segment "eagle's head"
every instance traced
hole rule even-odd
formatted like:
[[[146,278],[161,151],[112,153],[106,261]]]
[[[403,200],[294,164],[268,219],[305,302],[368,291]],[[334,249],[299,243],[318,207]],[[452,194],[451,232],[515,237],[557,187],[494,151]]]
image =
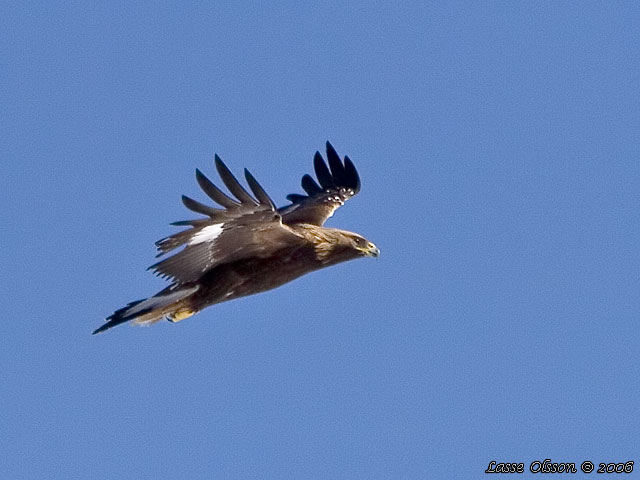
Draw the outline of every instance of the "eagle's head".
[[[370,241],[358,234],[344,230],[313,227],[313,240],[316,256],[320,260],[323,265],[327,266],[362,257],[377,257],[380,253],[379,249]]]
[[[376,245],[359,235],[354,233],[348,232],[349,233],[348,237],[350,241],[351,247],[357,254],[361,256],[372,257],[379,257],[380,251]]]

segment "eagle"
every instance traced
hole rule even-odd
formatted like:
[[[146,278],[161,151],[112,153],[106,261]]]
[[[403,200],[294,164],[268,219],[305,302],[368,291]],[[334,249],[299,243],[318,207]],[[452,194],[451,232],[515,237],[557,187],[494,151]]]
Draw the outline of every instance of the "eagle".
[[[306,194],[291,194],[286,197],[291,204],[278,208],[247,168],[243,172],[253,196],[241,185],[218,155],[214,156],[215,167],[222,181],[232,196],[227,195],[196,168],[196,181],[206,195],[222,208],[207,205],[182,195],[182,202],[190,210],[205,217],[175,222],[170,225],[189,228],[156,241],[159,257],[181,248],[177,253],[148,267],[155,274],[170,281],[170,285],[150,298],[135,301],[116,311],[92,334],[98,334],[125,322],[141,325],[149,325],[164,319],[177,322],[190,317],[211,305],[274,289],[307,273],[361,257],[377,257],[380,252],[375,245],[357,233],[322,226],[335,210],[360,191],[360,178],[352,161],[346,156],[342,160],[328,141],[326,147],[326,160],[316,151],[313,161],[317,181],[309,174],[302,176],[301,185]]]

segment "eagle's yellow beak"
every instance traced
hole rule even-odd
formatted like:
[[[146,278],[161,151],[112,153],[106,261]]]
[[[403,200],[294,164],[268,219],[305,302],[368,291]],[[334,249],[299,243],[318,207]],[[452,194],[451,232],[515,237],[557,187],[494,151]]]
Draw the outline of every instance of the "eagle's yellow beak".
[[[380,250],[373,243],[369,242],[368,242],[367,246],[361,249],[365,256],[376,257],[380,256]]]

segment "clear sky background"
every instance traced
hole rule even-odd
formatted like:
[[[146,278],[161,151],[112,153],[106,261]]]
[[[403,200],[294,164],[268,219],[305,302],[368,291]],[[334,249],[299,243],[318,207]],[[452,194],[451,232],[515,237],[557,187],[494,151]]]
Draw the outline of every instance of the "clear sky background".
[[[638,325],[640,306],[640,9],[637,2],[373,2],[259,3],[107,2],[99,6],[80,1],[4,4],[0,11],[1,205],[0,477],[8,479],[405,478],[481,478],[490,460],[530,463],[538,458],[579,463],[640,460],[640,335]],[[362,178],[363,190],[331,219],[328,225],[358,231],[381,247],[381,258],[354,261],[308,275],[277,290],[216,306],[175,326],[165,321],[151,328],[119,327],[99,336],[89,335],[116,307],[158,291],[165,283],[144,270],[154,259],[154,241],[176,230],[169,222],[193,217],[180,205],[180,193],[204,200],[193,175],[198,167],[215,178],[212,159],[216,151],[236,173],[247,166],[280,206],[312,166],[312,156],[327,140],[356,163]]]

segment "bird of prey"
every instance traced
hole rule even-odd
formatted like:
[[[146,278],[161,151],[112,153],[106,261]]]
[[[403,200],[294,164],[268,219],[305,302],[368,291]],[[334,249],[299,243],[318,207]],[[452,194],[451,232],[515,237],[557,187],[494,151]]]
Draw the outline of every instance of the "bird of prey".
[[[149,267],[152,271],[171,282],[169,286],[150,298],[132,302],[108,316],[106,323],[92,333],[97,334],[128,321],[141,325],[148,325],[164,319],[175,322],[188,318],[211,305],[273,289],[313,271],[360,257],[378,257],[379,249],[359,234],[322,226],[336,209],[360,191],[360,178],[349,157],[340,158],[331,144],[326,142],[327,164],[319,152],[315,152],[314,165],[317,181],[307,174],[302,177],[301,185],[306,194],[288,194],[289,205],[278,208],[249,171],[245,169],[244,174],[253,196],[247,192],[216,154],[215,165],[220,178],[233,197],[226,194],[211,182],[200,170],[196,169],[196,179],[204,193],[223,208],[215,208],[182,195],[184,206],[206,218],[174,222],[173,225],[189,228],[157,241],[158,257],[183,247],[179,252]]]

